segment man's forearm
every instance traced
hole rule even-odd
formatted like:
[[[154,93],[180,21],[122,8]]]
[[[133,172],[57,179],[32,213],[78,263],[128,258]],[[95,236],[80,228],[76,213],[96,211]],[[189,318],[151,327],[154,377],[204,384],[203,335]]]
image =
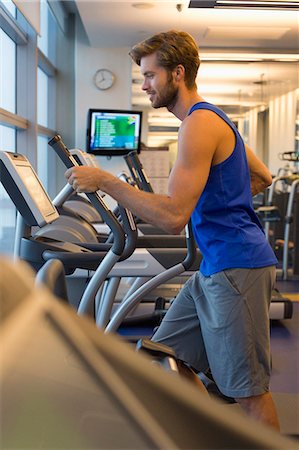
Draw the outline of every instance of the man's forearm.
[[[170,197],[166,195],[147,193],[149,192],[139,191],[110,174],[104,173],[99,185],[100,189],[115,199],[118,203],[132,211],[132,213],[144,221],[153,224],[170,233],[175,234],[180,232],[177,215],[172,201]]]
[[[69,169],[65,172],[65,176],[68,181],[78,193],[83,192],[94,192],[98,190],[102,191],[109,195],[124,207],[132,211],[132,213],[141,219],[157,226],[172,234],[179,234],[188,221],[191,213],[193,204],[186,200],[185,195],[181,193],[181,188],[174,191],[173,186],[171,195],[165,195],[155,194],[137,190],[133,187],[111,174],[98,168],[83,166],[77,166]]]
[[[269,186],[269,183],[262,179],[254,176],[251,176],[251,188],[252,196],[254,196],[263,191]]]

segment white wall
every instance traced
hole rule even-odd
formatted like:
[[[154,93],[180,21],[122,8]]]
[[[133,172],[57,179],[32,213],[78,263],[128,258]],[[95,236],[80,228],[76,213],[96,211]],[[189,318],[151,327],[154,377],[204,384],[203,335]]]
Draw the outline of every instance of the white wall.
[[[276,174],[279,168],[287,164],[279,159],[278,154],[287,151],[294,151],[295,147],[295,130],[296,108],[296,101],[299,90],[295,90],[269,101],[268,107],[269,109],[269,147],[268,152],[264,152],[264,155],[268,154],[268,168],[272,174]],[[261,157],[263,153],[262,149],[258,149],[258,141],[257,137],[258,125],[258,114],[261,110],[260,106],[259,108],[255,108],[246,113],[244,120],[248,120],[249,124],[248,129],[248,137],[244,140],[258,156]],[[240,131],[242,135],[242,129]]]
[[[76,137],[75,142],[77,147],[85,150],[86,146],[86,126],[87,112],[89,108],[106,108],[131,109],[131,59],[129,55],[130,48],[125,47],[121,48],[94,48],[90,47],[80,21],[77,20],[76,25],[75,69],[76,76],[75,85],[75,121]],[[93,77],[96,71],[101,68],[106,68],[112,71],[116,75],[116,80],[113,86],[109,90],[103,91],[98,90],[93,83]],[[98,157],[103,168],[111,172],[116,174],[126,167],[122,157],[114,157],[110,159],[106,157]]]
[[[296,109],[296,103],[297,95],[299,95],[299,89],[288,93],[274,99],[269,102],[269,165],[270,171],[274,174],[276,174],[279,168],[285,165],[285,163],[279,159],[278,154],[287,151],[294,151],[295,147],[295,131]]]
[[[256,153],[257,151],[257,117],[259,109],[257,108],[253,108],[245,115],[248,119],[249,124],[248,137],[247,143],[250,148]]]

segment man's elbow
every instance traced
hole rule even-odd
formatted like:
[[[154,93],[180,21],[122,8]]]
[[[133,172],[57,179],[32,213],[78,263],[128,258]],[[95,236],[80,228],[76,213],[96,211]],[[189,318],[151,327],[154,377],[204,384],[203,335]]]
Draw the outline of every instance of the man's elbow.
[[[266,172],[268,173],[263,173],[262,176],[251,176],[251,180],[252,184],[259,188],[261,190],[265,189],[270,186],[271,186],[273,180],[270,172]]]
[[[177,227],[172,226],[168,227],[166,231],[167,231],[168,234],[173,235],[180,235],[183,230],[184,227]]]
[[[177,218],[176,219],[168,222],[166,227],[165,227],[167,232],[172,235],[180,235],[184,228],[186,224],[186,222]]]
[[[271,174],[269,173],[270,174],[265,174],[262,180],[261,181],[261,187],[264,189],[269,188],[267,187],[271,186],[273,179]]]

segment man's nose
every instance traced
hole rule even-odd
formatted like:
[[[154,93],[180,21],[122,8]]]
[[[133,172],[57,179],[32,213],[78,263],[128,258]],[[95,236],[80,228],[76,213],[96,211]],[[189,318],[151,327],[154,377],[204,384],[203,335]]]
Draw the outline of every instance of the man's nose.
[[[148,88],[148,84],[147,80],[144,80],[141,87],[142,90],[147,90]]]

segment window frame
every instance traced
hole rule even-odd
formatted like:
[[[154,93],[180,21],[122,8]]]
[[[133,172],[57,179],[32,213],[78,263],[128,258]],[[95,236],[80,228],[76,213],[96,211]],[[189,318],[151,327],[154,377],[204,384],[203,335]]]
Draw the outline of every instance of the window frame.
[[[15,114],[0,107],[0,124],[15,129],[15,152],[25,155],[36,171],[38,167],[38,145],[39,137],[49,138],[56,134],[56,100],[57,70],[54,64],[42,52],[38,47],[37,33],[27,21],[20,11],[16,7],[16,18],[11,14],[0,1],[0,28],[16,43],[16,70],[15,74],[16,102]],[[48,120],[47,127],[37,124],[38,67],[49,77],[47,102],[48,114]],[[56,155],[48,151],[43,163],[46,164],[47,180],[46,189],[51,197],[56,196],[56,184],[57,172]],[[52,26],[48,36],[49,54],[54,62],[56,48],[56,36],[59,29]],[[52,12],[51,23],[55,20],[58,28],[57,19]],[[48,4],[48,23],[50,20],[50,9]]]

